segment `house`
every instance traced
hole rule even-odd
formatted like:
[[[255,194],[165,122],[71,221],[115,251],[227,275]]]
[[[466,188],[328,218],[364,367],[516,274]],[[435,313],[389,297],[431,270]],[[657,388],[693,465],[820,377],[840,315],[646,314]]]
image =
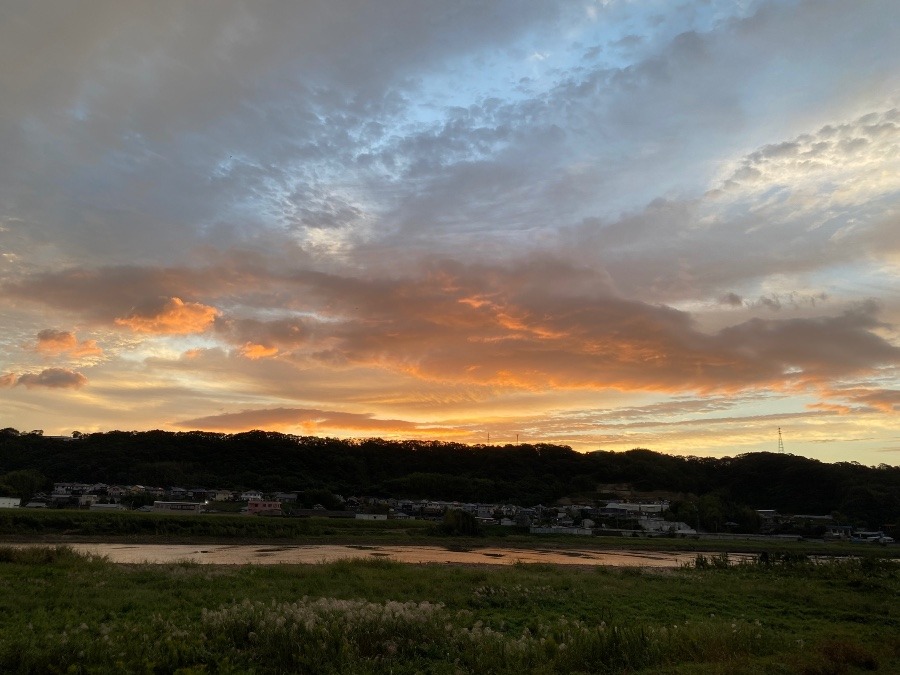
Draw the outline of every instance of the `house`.
[[[60,483],[54,483],[53,490],[53,494],[63,496],[83,494],[90,492],[92,486],[87,484],[70,482],[64,482]]]
[[[829,539],[840,539],[844,540],[852,538],[852,526],[848,525],[835,525],[831,524],[825,526],[824,538]]]
[[[20,498],[4,497],[0,497],[0,508],[17,508],[20,506],[21,502]]]
[[[373,513],[355,513],[355,519],[364,520],[387,520],[387,514]]]
[[[478,505],[476,508],[476,512],[475,514],[477,518],[487,520],[494,520],[494,510],[495,510],[493,505]]]
[[[676,521],[669,521],[659,518],[647,518],[639,521],[640,528],[646,531],[663,534],[696,534],[696,530],[692,528],[684,522]]]
[[[607,517],[633,518],[637,519],[654,515],[658,515],[667,510],[669,505],[667,501],[654,502],[650,503],[640,503],[624,502],[616,500],[612,500],[607,503],[606,507],[600,510],[600,514]]]
[[[251,490],[245,492],[240,495],[240,501],[259,501],[263,500],[263,494],[260,492],[255,490]]]
[[[135,485],[130,488],[130,492],[138,494],[147,494],[158,497],[162,497],[165,496],[166,492],[163,488],[157,487],[152,487],[139,485]]]

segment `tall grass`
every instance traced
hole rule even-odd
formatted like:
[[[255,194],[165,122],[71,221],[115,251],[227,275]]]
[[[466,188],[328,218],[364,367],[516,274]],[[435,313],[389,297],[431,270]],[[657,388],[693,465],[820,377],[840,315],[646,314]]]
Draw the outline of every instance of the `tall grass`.
[[[130,620],[97,623],[81,622],[58,633],[46,634],[29,623],[24,631],[0,640],[0,667],[5,672],[169,672],[186,667],[273,673],[352,673],[459,672],[477,673],[582,672],[629,672],[655,665],[676,663],[686,660],[713,663],[745,656],[771,653],[781,645],[776,635],[760,626],[712,620],[683,626],[589,624],[561,617],[553,621],[539,621],[534,628],[512,633],[485,624],[466,611],[452,612],[428,601],[373,603],[361,600],[304,597],[292,602],[246,600],[202,611],[198,622],[183,622],[157,613],[141,624]]]
[[[897,564],[891,561],[757,561],[737,564],[718,556],[719,562],[665,573],[566,569],[543,565],[519,565],[496,569],[404,565],[381,560],[347,561],[325,565],[266,567],[218,567],[202,565],[116,565],[97,558],[84,559],[65,547],[18,549],[0,546],[0,673],[97,672],[171,673],[517,673],[762,672],[825,674],[873,668],[892,673],[900,664],[900,611],[895,606],[900,587]]]

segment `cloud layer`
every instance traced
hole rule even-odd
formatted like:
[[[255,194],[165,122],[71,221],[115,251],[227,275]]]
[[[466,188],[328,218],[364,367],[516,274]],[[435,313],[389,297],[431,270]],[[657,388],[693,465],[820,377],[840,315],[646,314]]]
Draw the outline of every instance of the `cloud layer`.
[[[539,3],[495,2],[477,6],[400,0],[251,5],[227,0],[212,8],[164,1],[145,6],[92,0],[75,12],[65,1],[19,5],[0,24],[0,279],[2,394],[6,410],[24,426],[56,430],[198,426],[231,430],[253,426],[312,433],[441,436],[483,441],[487,432],[569,442],[580,448],[648,446],[667,451],[723,454],[770,447],[774,427],[794,425],[809,455],[864,459],[897,444],[893,433],[900,389],[900,76],[896,2],[875,0],[851,7],[841,0]]]

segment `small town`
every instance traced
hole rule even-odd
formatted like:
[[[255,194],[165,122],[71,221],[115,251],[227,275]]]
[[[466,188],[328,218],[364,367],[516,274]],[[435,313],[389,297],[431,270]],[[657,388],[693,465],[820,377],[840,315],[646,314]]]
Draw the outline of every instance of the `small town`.
[[[50,494],[38,493],[22,505],[20,498],[0,497],[0,508],[55,509],[79,509],[93,511],[133,511],[172,514],[198,514],[237,513],[249,516],[342,518],[362,520],[414,519],[440,521],[453,509],[471,514],[480,525],[514,528],[534,534],[559,534],[595,536],[671,537],[717,539],[822,539],[886,545],[895,543],[894,538],[881,531],[866,530],[835,522],[832,515],[782,514],[772,509],[756,509],[759,525],[756,532],[748,532],[736,523],[726,523],[723,531],[706,531],[672,518],[669,500],[610,500],[601,504],[573,504],[525,507],[519,505],[368,497],[345,497],[324,492],[320,494],[328,503],[303,504],[301,492],[264,493],[257,490],[236,491],[224,489],[106,485],[101,483],[56,482]]]

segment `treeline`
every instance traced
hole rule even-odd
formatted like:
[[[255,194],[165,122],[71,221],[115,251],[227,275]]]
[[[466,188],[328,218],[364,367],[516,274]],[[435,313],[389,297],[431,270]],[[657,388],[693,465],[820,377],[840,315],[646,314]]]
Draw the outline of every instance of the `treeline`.
[[[485,502],[509,502],[524,505],[551,504],[564,497],[594,500],[614,497],[602,487],[613,484],[627,485],[636,492],[665,492],[684,502],[721,504],[725,511],[744,507],[769,508],[792,514],[836,514],[839,520],[878,527],[897,522],[900,511],[900,466],[869,467],[850,462],[828,463],[788,454],[752,453],[730,458],[704,458],[667,455],[641,449],[624,452],[578,453],[565,446],[538,444],[491,446],[429,441],[390,441],[379,439],[334,439],[256,431],[234,434],[200,432],[126,431],[86,434],[67,440],[9,429],[0,430],[0,491],[11,493],[32,488],[40,476],[47,483],[65,481],[133,485],[197,487],[274,491],[327,490],[338,494]]]

